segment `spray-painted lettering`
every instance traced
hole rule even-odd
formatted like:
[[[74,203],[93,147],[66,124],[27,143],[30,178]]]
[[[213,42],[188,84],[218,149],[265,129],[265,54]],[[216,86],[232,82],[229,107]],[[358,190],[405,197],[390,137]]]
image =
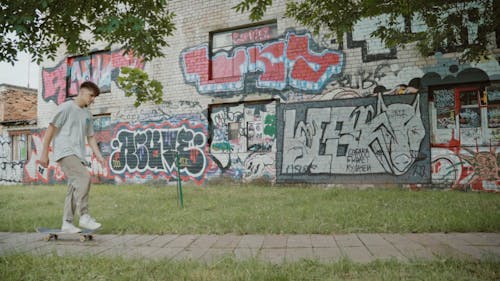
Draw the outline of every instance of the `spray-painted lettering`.
[[[144,64],[143,60],[132,56],[131,54],[123,54],[123,50],[116,50],[111,52],[101,52],[93,54],[89,56],[69,58],[67,61],[61,61],[58,65],[53,68],[44,68],[42,71],[42,96],[45,101],[52,101],[58,104],[63,103],[67,96],[73,96],[77,94],[78,85],[87,80],[93,81],[100,87],[102,91],[109,91],[111,88],[111,82],[115,80],[118,75],[119,68],[125,66],[139,68],[143,68]]]
[[[139,173],[143,175],[148,175],[154,178],[172,178],[177,177],[176,158],[178,152],[179,158],[181,178],[192,179],[201,183],[204,179],[204,174],[208,164],[206,153],[206,133],[202,126],[191,126],[187,122],[183,122],[178,126],[172,126],[168,121],[158,126],[153,124],[149,125],[144,128],[136,127],[132,128],[124,123],[117,126],[116,132],[111,144],[112,152],[109,159],[109,164],[113,173],[118,175],[131,176],[131,174]]]
[[[341,52],[329,49],[318,51],[313,50],[313,42],[310,34],[298,35],[293,32],[288,32],[285,37],[266,44],[259,43],[249,46],[238,46],[230,52],[220,51],[210,58],[207,44],[184,50],[181,55],[181,62],[186,81],[195,85],[201,94],[224,92],[234,92],[251,91],[255,89],[268,90],[284,90],[287,86],[309,92],[320,92],[334,74],[338,74],[342,71],[344,57]],[[253,78],[257,74],[257,79]]]
[[[410,181],[429,180],[429,172],[427,178],[413,177],[413,173],[408,173],[415,162],[425,158],[428,153],[421,152],[421,145],[427,135],[420,107],[420,95],[415,96],[411,105],[405,102],[397,102],[387,105],[379,94],[376,108],[366,102],[357,107],[335,106],[327,106],[319,107],[313,103],[309,108],[306,104],[294,105],[287,105],[283,113],[283,135],[282,158],[279,179],[295,178],[302,175],[305,179],[319,177],[326,179],[326,175],[341,175],[350,176],[354,174],[371,174],[392,175],[395,180]],[[329,178],[329,182],[337,178]],[[380,176],[382,182],[385,176]]]

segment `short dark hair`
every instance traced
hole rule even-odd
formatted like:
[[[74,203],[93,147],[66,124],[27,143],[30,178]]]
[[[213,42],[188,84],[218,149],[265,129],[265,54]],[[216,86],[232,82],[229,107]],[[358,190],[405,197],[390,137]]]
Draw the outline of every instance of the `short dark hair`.
[[[85,81],[80,85],[80,89],[85,88],[86,88],[92,91],[96,97],[100,95],[100,90],[98,86],[94,83],[90,81]]]

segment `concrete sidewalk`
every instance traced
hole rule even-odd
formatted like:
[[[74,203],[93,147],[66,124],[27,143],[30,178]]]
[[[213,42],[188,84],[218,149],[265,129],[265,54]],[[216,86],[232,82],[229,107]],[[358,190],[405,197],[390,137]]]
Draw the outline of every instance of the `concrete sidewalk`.
[[[49,254],[66,255],[121,256],[128,258],[144,258],[160,260],[193,260],[211,263],[226,256],[231,256],[239,260],[256,258],[277,264],[305,259],[316,259],[322,262],[335,262],[342,258],[347,258],[355,262],[366,263],[377,260],[394,259],[405,262],[415,259],[430,260],[444,258],[454,258],[470,260],[494,260],[500,262],[500,233],[447,233],[397,234],[356,234],[334,235],[161,235],[95,235],[92,241],[80,242],[77,234],[60,236],[57,241],[43,241],[45,235],[38,233],[10,233],[0,232],[0,257],[19,252],[37,255],[45,255]]]

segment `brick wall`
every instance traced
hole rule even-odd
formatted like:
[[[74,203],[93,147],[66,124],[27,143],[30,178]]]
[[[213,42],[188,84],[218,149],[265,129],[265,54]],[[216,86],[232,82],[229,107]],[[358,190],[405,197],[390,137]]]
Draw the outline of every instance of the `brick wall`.
[[[137,182],[153,179],[175,180],[178,172],[172,159],[179,147],[187,148],[181,152],[181,179],[201,184],[207,180],[225,176],[240,180],[257,179],[322,182],[366,182],[375,176],[379,182],[429,183],[446,182],[454,186],[472,185],[479,189],[498,189],[498,173],[491,167],[492,178],[485,174],[474,176],[470,172],[491,145],[490,156],[496,159],[496,150],[500,142],[500,129],[485,126],[489,120],[483,119],[479,129],[462,128],[459,123],[442,130],[436,125],[439,119],[431,87],[442,86],[457,88],[474,85],[481,91],[486,89],[486,79],[492,85],[500,80],[499,49],[494,49],[491,58],[483,61],[462,63],[458,61],[459,54],[453,53],[420,56],[413,43],[401,48],[386,48],[380,41],[370,36],[374,21],[385,20],[384,16],[358,21],[352,33],[345,36],[343,44],[323,31],[314,36],[310,31],[284,16],[286,0],[275,1],[262,21],[276,21],[278,37],[263,44],[251,43],[215,54],[238,66],[238,76],[219,81],[202,79],[207,76],[210,33],[253,24],[246,15],[231,10],[240,0],[214,1],[170,1],[169,8],[177,15],[174,20],[177,28],[164,51],[166,56],[147,63],[142,67],[153,78],[164,85],[164,103],[160,105],[146,104],[138,108],[133,107],[133,98],[126,98],[115,82],[111,82],[111,91],[98,97],[90,110],[95,114],[110,114],[110,145],[112,153],[106,167],[97,167],[108,172],[106,178],[118,182]],[[56,91],[53,78],[45,80],[42,75],[38,112],[40,137],[59,101],[49,98],[52,91]],[[56,60],[43,62],[42,74],[55,73],[67,62],[62,49]],[[487,118],[490,108],[482,107],[481,118]],[[448,141],[444,148],[436,145],[435,139]],[[465,147],[475,141],[478,148],[474,150]],[[454,139],[460,139],[464,142],[453,148]],[[408,122],[391,122],[391,118],[402,120],[409,117]],[[99,50],[105,44],[97,44],[93,50]],[[474,133],[482,134],[480,139],[474,139]],[[295,117],[293,123],[284,116]],[[252,50],[257,56],[245,55]],[[404,140],[399,135],[412,135]],[[320,112],[325,115],[316,115],[308,112]],[[375,120],[380,127],[372,127]],[[122,150],[125,142],[128,150]],[[353,137],[347,144],[348,135]],[[242,60],[235,61],[238,54]]]
[[[36,91],[31,89],[25,89],[13,86],[6,86],[0,94],[0,102],[3,109],[3,114],[1,115],[2,121],[32,120],[35,120],[37,117],[37,98]]]

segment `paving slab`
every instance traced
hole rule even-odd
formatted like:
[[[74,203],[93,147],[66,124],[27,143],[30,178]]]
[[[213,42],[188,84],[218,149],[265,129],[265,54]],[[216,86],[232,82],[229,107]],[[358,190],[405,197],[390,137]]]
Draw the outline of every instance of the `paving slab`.
[[[371,234],[363,233],[357,235],[358,239],[360,239],[363,244],[367,246],[371,246],[388,247],[390,246],[390,243],[386,240],[384,239],[382,235],[378,234]]]
[[[2,250],[0,251],[4,254],[21,253],[29,253],[36,250],[36,249],[41,248],[47,246],[47,243],[44,241],[33,241],[35,242],[25,243],[7,244],[4,246],[2,246]]]
[[[392,244],[395,248],[399,250],[399,252],[408,259],[412,260],[417,259],[430,259],[435,257],[430,250],[408,238],[403,235],[399,234],[381,234],[382,237],[387,241]]]
[[[428,247],[432,248],[434,246],[440,245],[442,241],[437,240],[428,233],[411,233],[409,234],[405,234],[405,238],[406,237],[415,242],[426,247]]]
[[[367,245],[368,250],[375,259],[386,260],[391,259],[395,259],[403,262],[407,261],[407,259],[401,252],[391,245],[392,246],[380,246],[376,245],[376,246]]]
[[[351,261],[361,263],[368,263],[374,261],[375,259],[371,254],[366,247],[362,246],[351,246],[349,247],[342,247],[340,248],[344,256],[351,260]]]
[[[144,246],[149,246],[148,242],[152,241],[153,240],[158,236],[155,235],[138,235],[138,236],[126,242],[128,246],[139,246],[137,247]]]
[[[334,238],[339,247],[364,247],[364,245],[361,240],[360,240],[356,234],[346,234],[344,235],[335,235]]]
[[[240,241],[242,236],[241,235],[225,234],[226,235],[221,235],[213,245],[214,248],[227,248],[234,249],[238,245]]]
[[[243,247],[239,247],[235,249],[234,250],[234,255],[237,260],[244,260],[253,259],[257,257],[260,251],[258,248]]]
[[[116,257],[120,256],[127,257],[130,251],[131,252],[133,249],[133,247],[122,246],[118,247],[114,246],[116,247],[110,247],[103,251],[98,254],[99,256],[112,257]]]
[[[317,259],[322,262],[335,262],[341,259],[343,255],[339,247],[325,247],[327,248],[314,247],[313,250],[313,255],[315,259]]]
[[[148,241],[149,242],[144,243],[144,246],[157,247],[161,248],[166,246],[169,243],[178,237],[180,236],[178,235],[166,234],[168,235],[160,235],[156,237],[152,240]]]
[[[238,248],[247,248],[258,249],[262,247],[263,245],[265,235],[244,235],[240,240],[238,246]]]
[[[291,248],[287,247],[286,250],[285,257],[285,261],[288,262],[294,262],[299,261],[303,259],[314,259],[314,256],[312,247]]]
[[[154,257],[156,252],[162,249],[160,248],[144,246],[137,246],[135,247],[131,247],[131,250],[127,252],[127,253],[126,257],[129,258],[136,259],[149,258]]]
[[[265,261],[275,264],[280,264],[284,262],[284,261],[286,250],[285,248],[262,248],[260,252],[257,257],[262,260]]]
[[[150,258],[154,260],[170,260],[182,251],[183,251],[183,248],[175,247],[161,247],[163,248],[158,248],[158,251],[151,253],[149,257]]]
[[[262,248],[285,248],[287,243],[287,236],[285,235],[267,235],[263,237],[265,238],[264,239],[263,243]]]
[[[211,248],[206,247],[202,248],[196,248],[189,247],[185,248],[182,248],[173,258],[176,260],[200,260],[200,258]]]
[[[187,247],[197,239],[199,238],[199,235],[180,235],[168,243],[168,247],[176,247],[183,248]]]
[[[287,241],[287,248],[311,248],[312,246],[312,244],[311,239],[309,235],[289,235]]]
[[[194,241],[188,246],[191,248],[208,248],[212,247],[218,240],[220,238],[216,235],[201,235]]]
[[[310,235],[311,243],[312,247],[316,248],[320,248],[337,247],[338,249],[338,246],[333,236],[329,235],[325,235],[313,234],[314,235]]]
[[[212,263],[229,256],[242,260],[255,258],[277,264],[305,259],[312,259],[324,262],[335,262],[345,257],[355,262],[365,263],[377,260],[395,259],[402,262],[408,262],[414,260],[430,260],[445,257],[475,261],[479,260],[500,261],[500,233],[427,233],[387,234],[370,233],[325,235],[298,235],[294,234],[272,235],[199,235],[195,234],[179,235],[174,234],[158,235],[114,234],[96,235],[93,241],[80,242],[77,235],[63,236],[57,241],[43,241],[44,235],[37,233],[0,233],[0,255],[7,256],[16,253],[26,253],[36,255],[49,255],[64,256],[68,255],[111,256],[121,256],[127,258],[162,260],[193,260]]]

